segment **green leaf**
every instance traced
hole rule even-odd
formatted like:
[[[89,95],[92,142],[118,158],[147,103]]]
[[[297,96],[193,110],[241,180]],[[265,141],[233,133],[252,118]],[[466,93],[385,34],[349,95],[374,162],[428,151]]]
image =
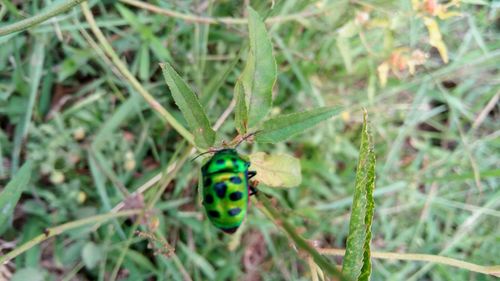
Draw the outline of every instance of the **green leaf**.
[[[349,230],[349,234],[347,240],[346,251],[343,262],[343,274],[351,280],[369,280],[371,272],[370,252],[371,230],[374,208],[373,192],[375,187],[375,155],[373,149],[373,144],[369,133],[367,121],[367,114],[365,111],[361,140],[360,153],[356,176],[356,181],[351,214]]]
[[[195,265],[197,267],[206,275],[209,280],[214,280],[216,274],[214,273],[216,272],[214,268],[205,258],[205,257],[190,249],[182,243],[179,243],[178,245],[180,249],[181,249],[191,262],[193,262]]]
[[[209,148],[215,143],[215,132],[212,128],[208,119],[201,105],[197,96],[174,70],[171,65],[167,63],[160,64],[166,82],[169,87],[175,102],[183,114],[195,138],[195,144],[201,148]]]
[[[242,135],[246,133],[247,124],[248,118],[248,113],[245,100],[245,95],[240,81],[238,81],[235,86],[236,103],[235,110],[235,125],[240,135],[241,134]]]
[[[271,187],[279,187],[288,188],[297,186],[302,182],[300,160],[292,156],[285,154],[275,154],[269,155],[262,152],[258,152],[249,156],[251,164],[250,169],[257,172],[255,179],[262,183]]]
[[[336,43],[339,50],[344,63],[346,69],[349,74],[353,73],[352,56],[351,52],[352,48],[350,43],[349,38],[342,37],[338,37]]]
[[[241,82],[245,95],[246,105],[248,112],[248,128],[251,128],[258,124],[267,114],[271,108],[272,104],[272,90],[277,78],[277,68],[275,59],[272,52],[273,48],[267,33],[265,25],[257,12],[250,7],[248,7],[249,16],[248,20],[249,32],[249,51],[245,67],[239,79]]]
[[[43,74],[46,50],[45,36],[40,37],[36,36],[34,42],[34,48],[30,58],[29,77],[29,83],[30,87],[29,94],[29,98],[27,103],[23,109],[23,115],[21,121],[17,124],[14,136],[14,140],[13,142],[14,146],[12,150],[12,173],[13,175],[19,166],[21,149],[25,139],[29,133],[29,129],[39,90],[39,87]]]
[[[89,242],[87,243],[86,243],[82,250],[82,259],[86,267],[86,268],[91,269],[95,268],[95,267],[103,257],[103,250],[94,243],[93,242]]]
[[[0,234],[2,234],[7,228],[9,224],[7,222],[13,212],[15,206],[20,198],[21,194],[25,189],[29,182],[32,172],[32,164],[29,160],[21,167],[4,189],[0,194]]]
[[[343,109],[339,107],[322,107],[312,110],[278,116],[265,121],[263,124],[262,129],[256,136],[256,141],[263,143],[276,143],[287,139],[292,136],[302,132],[314,126],[320,122],[340,113]]]
[[[156,268],[155,267],[148,258],[144,256],[141,252],[130,249],[128,249],[126,253],[126,257],[136,264],[139,267],[150,272],[157,272]]]
[[[13,275],[11,281],[24,281],[28,280],[33,281],[41,281],[45,280],[47,276],[47,272],[43,269],[39,268],[28,267],[19,270]]]

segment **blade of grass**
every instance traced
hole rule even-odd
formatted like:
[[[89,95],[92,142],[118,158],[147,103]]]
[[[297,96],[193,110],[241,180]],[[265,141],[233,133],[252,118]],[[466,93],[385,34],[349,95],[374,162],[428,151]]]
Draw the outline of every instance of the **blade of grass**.
[[[0,27],[0,36],[6,35],[11,33],[16,32],[22,31],[36,25],[49,19],[60,14],[64,13],[69,10],[87,0],[66,0],[66,1],[48,8],[33,16],[22,20],[12,24]]]
[[[215,279],[215,270],[210,263],[208,263],[206,259],[201,255],[191,250],[185,245],[182,243],[178,243],[178,245],[184,253],[188,258],[190,260],[204,273],[209,280],[211,280]]]
[[[440,251],[438,255],[440,256],[448,252],[453,249],[459,244],[462,239],[464,239],[469,232],[475,229],[475,226],[481,222],[484,218],[483,214],[489,209],[493,209],[497,208],[500,204],[500,193],[496,192],[486,204],[481,208],[473,212],[460,226],[457,230],[455,234],[449,241],[442,251]],[[413,281],[417,280],[434,266],[434,263],[429,263],[422,267],[414,274],[407,280]]]
[[[371,253],[371,257],[377,259],[383,259],[401,261],[401,260],[412,261],[430,262],[435,263],[446,265],[463,269],[474,272],[498,276],[500,273],[500,265],[488,266],[484,266],[460,260],[452,258],[436,255],[427,254],[411,253],[403,253],[385,252],[373,251]],[[321,248],[317,251],[325,255],[340,256],[345,256],[345,249],[325,248]]]
[[[188,158],[193,152],[193,147],[188,145],[182,152],[181,156],[177,160],[177,155],[174,155],[171,162],[167,167],[166,171],[160,176],[157,185],[158,189],[148,204],[147,203],[146,209],[152,209],[160,198],[171,181],[175,178],[185,162],[186,162]],[[125,244],[122,249],[111,274],[110,280],[114,281],[117,277],[121,266],[134,237],[135,237],[135,232],[139,226],[139,222],[143,220],[142,214],[136,221],[132,227],[128,238]]]
[[[134,0],[119,0],[123,3],[156,13],[183,20],[188,23],[220,24],[244,25],[248,24],[248,20],[244,18],[220,17],[204,17],[177,12],[163,7],[159,7],[142,1]],[[281,23],[289,21],[299,21],[299,22],[305,18],[319,16],[327,13],[335,9],[338,9],[338,5],[336,4],[316,10],[304,11],[297,13],[287,15],[272,17],[264,21],[269,24],[274,23]]]
[[[39,235],[35,237],[29,241],[17,247],[3,256],[0,257],[0,264],[3,264],[9,261],[44,241],[52,237],[62,234],[66,232],[89,224],[96,223],[101,223],[114,218],[126,217],[139,214],[143,211],[141,210],[127,210],[123,211],[93,216],[63,224],[55,227],[47,228],[44,233]]]
[[[14,174],[12,178],[0,194],[0,235],[4,232],[9,225],[8,220],[12,214],[17,203],[22,193],[26,188],[30,180],[32,172],[32,162],[26,162],[16,174]]]
[[[36,99],[41,79],[45,55],[45,46],[44,37],[36,37],[34,50],[31,56],[30,63],[30,92],[28,102],[26,106],[26,110],[21,120],[16,127],[14,139],[14,147],[12,151],[12,174],[15,173],[19,165],[21,149],[23,141],[27,136],[32,117]]]
[[[112,138],[111,134],[117,130],[121,124],[123,124],[127,119],[132,117],[133,114],[138,114],[140,111],[140,107],[138,103],[141,101],[138,95],[132,94],[128,99],[119,106],[117,110],[113,113],[111,117],[107,119],[105,123],[100,127],[91,144],[92,148],[99,151],[106,141]]]
[[[105,53],[110,57],[113,63],[119,71],[126,79],[131,86],[146,100],[153,110],[154,110],[168,123],[185,139],[191,144],[195,146],[193,135],[187,130],[149,93],[128,69],[115,52],[110,44],[96,23],[92,13],[87,3],[82,3],[81,7],[87,21]]]
[[[288,235],[294,242],[297,247],[306,252],[311,256],[316,264],[325,272],[329,275],[335,277],[339,278],[341,280],[349,280],[330,262],[323,256],[306,240],[298,234],[292,224],[289,223],[281,214],[278,210],[274,208],[268,198],[261,192],[256,194],[258,200],[256,205],[278,225],[282,227]]]
[[[87,157],[92,178],[94,182],[104,210],[109,211],[111,210],[111,201],[108,194],[105,182],[105,177],[101,173],[94,159],[91,155],[90,150]],[[116,220],[114,220],[113,223],[115,226],[119,235],[123,240],[126,236],[125,233],[121,226],[120,226]]]

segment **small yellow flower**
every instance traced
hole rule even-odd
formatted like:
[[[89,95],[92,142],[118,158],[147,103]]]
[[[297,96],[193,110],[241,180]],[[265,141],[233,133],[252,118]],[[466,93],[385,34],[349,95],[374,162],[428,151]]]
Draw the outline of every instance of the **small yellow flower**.
[[[86,193],[82,191],[81,190],[78,194],[77,201],[79,204],[82,204],[86,201],[87,197]]]
[[[64,182],[65,178],[63,173],[57,170],[55,170],[51,173],[50,177],[50,181],[54,184],[59,184]]]
[[[73,133],[73,138],[77,141],[83,140],[85,137],[85,133],[86,135],[85,129],[82,127],[78,127]]]

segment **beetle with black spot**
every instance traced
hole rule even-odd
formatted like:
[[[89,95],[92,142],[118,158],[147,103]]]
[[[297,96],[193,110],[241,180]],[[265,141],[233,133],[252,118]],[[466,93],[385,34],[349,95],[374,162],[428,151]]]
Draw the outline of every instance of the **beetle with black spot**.
[[[234,233],[244,221],[247,211],[250,193],[249,180],[257,173],[248,170],[250,163],[246,161],[237,153],[235,149],[224,149],[216,152],[211,159],[203,165],[202,169],[203,191],[203,205],[210,221],[218,228],[227,233]]]

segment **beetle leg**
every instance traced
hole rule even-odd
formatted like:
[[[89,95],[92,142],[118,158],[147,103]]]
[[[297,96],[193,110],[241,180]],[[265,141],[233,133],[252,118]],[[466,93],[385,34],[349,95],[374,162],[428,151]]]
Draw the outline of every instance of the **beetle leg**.
[[[248,171],[248,179],[250,179],[254,177],[255,175],[256,177],[257,172],[255,171]]]
[[[249,187],[249,197],[253,195],[257,194],[258,191],[256,187],[257,186],[259,182],[255,180],[255,181],[250,182]]]

